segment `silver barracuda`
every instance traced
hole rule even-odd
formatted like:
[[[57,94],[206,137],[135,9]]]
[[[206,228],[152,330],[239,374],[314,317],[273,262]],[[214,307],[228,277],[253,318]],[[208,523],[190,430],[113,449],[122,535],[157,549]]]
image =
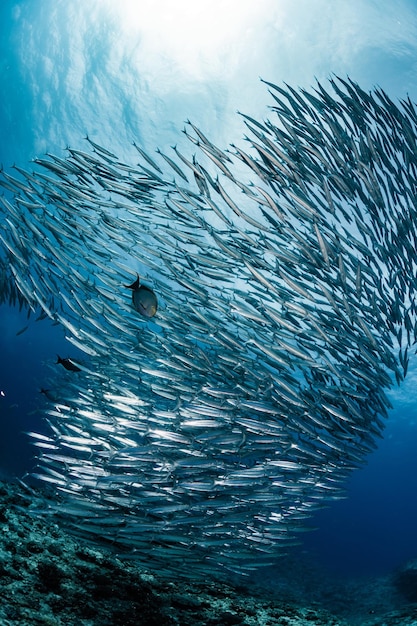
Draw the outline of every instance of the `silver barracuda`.
[[[396,104],[380,89],[367,93],[352,81],[333,78],[328,89],[319,83],[310,91],[266,83],[273,100],[269,117],[263,121],[243,115],[248,136],[243,144],[220,149],[189,120],[174,149],[157,150],[155,159],[134,141],[135,164],[121,162],[112,150],[87,136],[83,149],[69,149],[65,159],[50,154],[33,160],[33,172],[18,166],[0,173],[4,194],[0,199],[0,300],[38,311],[38,321],[47,316],[63,327],[72,349],[79,348],[84,356],[62,372],[65,385],[44,384],[45,418],[50,435],[29,434],[38,452],[33,475],[60,494],[60,503],[49,496],[48,507],[62,523],[94,541],[110,541],[116,550],[172,576],[251,571],[270,563],[294,542],[294,535],[306,528],[306,520],[317,507],[343,496],[343,484],[351,471],[361,466],[383,431],[389,405],[385,392],[394,378],[399,383],[407,373],[410,348],[417,339],[416,271],[417,213],[415,202],[417,111],[408,99]]]

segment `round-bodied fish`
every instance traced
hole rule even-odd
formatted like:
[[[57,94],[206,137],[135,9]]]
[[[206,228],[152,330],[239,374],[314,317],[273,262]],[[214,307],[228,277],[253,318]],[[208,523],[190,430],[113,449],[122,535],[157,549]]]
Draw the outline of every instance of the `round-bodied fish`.
[[[136,280],[130,285],[124,286],[132,290],[132,302],[135,309],[137,311],[142,315],[149,318],[154,317],[157,311],[158,305],[157,297],[153,290],[144,285],[140,284],[140,277],[138,275]]]

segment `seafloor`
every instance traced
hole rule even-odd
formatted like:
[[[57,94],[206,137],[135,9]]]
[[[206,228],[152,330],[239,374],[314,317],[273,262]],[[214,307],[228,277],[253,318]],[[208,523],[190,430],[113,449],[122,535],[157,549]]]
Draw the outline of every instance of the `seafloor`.
[[[175,580],[169,581],[137,565],[120,560],[105,549],[99,550],[69,536],[48,519],[41,519],[30,513],[34,503],[33,496],[17,483],[0,483],[0,626],[260,626],[341,625],[368,626],[417,625],[417,569],[411,566],[380,579],[343,582],[330,581],[312,566],[289,561],[282,565],[285,574],[280,578],[276,570],[264,570],[256,580],[232,584],[217,581],[195,582]]]

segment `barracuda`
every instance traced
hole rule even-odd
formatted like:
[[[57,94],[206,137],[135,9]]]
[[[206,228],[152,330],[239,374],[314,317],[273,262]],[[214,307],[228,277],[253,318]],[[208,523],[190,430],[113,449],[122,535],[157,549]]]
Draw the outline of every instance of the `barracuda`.
[[[35,171],[2,172],[0,183],[7,193],[0,201],[3,228],[0,235],[2,298],[23,303],[62,324],[71,343],[86,354],[78,372],[65,371],[65,386],[47,391],[50,405],[45,412],[51,435],[31,434],[39,459],[33,475],[58,491],[64,502],[50,501],[50,508],[71,528],[93,539],[109,540],[130,556],[174,576],[227,572],[251,572],[291,544],[315,506],[343,496],[342,485],[351,470],[360,466],[382,432],[389,404],[383,390],[407,373],[409,350],[417,334],[414,251],[417,238],[413,146],[417,145],[416,115],[408,100],[396,106],[381,89],[368,95],[353,82],[333,79],[328,90],[319,83],[312,93],[266,83],[274,100],[269,120],[261,121],[244,115],[251,155],[235,144],[225,151],[215,146],[202,131],[188,121],[183,144],[154,160],[135,142],[139,164],[122,163],[113,152],[87,137],[87,151],[70,149],[65,159],[51,155],[36,160]],[[144,275],[152,288],[133,283],[126,295],[127,276]],[[151,299],[152,311],[141,310]],[[170,181],[174,172],[182,186]]]

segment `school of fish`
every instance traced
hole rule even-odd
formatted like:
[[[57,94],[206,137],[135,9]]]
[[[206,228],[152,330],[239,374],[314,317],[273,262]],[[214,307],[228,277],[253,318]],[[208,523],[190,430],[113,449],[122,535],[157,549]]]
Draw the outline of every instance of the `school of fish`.
[[[246,573],[270,563],[289,549],[316,509],[344,495],[344,482],[352,469],[360,467],[382,433],[389,404],[385,391],[407,373],[409,348],[416,342],[417,152],[417,111],[408,97],[396,105],[381,88],[366,92],[352,81],[334,77],[327,88],[318,83],[310,91],[266,83],[273,101],[269,118],[261,121],[242,114],[248,133],[243,144],[221,149],[188,120],[181,145],[150,155],[135,143],[136,163],[121,162],[114,153],[87,137],[84,150],[68,148],[65,158],[50,154],[34,159],[33,170],[16,166],[1,172],[1,232],[3,299],[17,299],[64,327],[69,342],[85,354],[69,349],[62,372],[66,384],[47,393],[46,419],[51,434],[30,433],[38,452],[34,475],[57,493],[46,509],[82,536],[107,543],[130,557],[170,576],[230,572]],[[6,294],[7,276],[13,283]]]

